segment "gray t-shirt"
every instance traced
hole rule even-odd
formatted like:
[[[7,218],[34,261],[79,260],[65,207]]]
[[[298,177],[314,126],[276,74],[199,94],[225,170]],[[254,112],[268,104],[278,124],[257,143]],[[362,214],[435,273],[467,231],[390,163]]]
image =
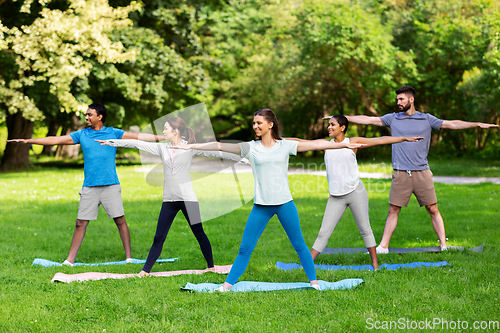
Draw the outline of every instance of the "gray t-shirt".
[[[394,170],[404,170],[419,171],[429,169],[427,158],[430,145],[431,133],[432,129],[440,130],[443,121],[430,114],[418,112],[412,115],[408,115],[403,112],[387,114],[380,118],[384,126],[390,127],[392,136],[399,136],[412,137],[421,136],[425,139],[417,142],[404,142],[392,144],[392,162]]]
[[[249,159],[251,164],[254,177],[254,204],[265,205],[280,205],[293,200],[289,189],[288,172],[289,155],[297,155],[297,150],[298,142],[284,139],[276,141],[273,147],[264,147],[260,141],[252,141],[239,144],[241,151],[241,156]]]

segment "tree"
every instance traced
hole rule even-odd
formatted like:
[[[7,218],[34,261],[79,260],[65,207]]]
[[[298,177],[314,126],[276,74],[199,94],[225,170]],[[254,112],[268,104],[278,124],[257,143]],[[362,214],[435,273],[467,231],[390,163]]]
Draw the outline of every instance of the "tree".
[[[88,88],[88,94],[98,100],[105,98],[113,122],[122,125],[134,125],[148,123],[168,113],[200,102],[209,84],[209,76],[205,68],[206,56],[196,32],[197,23],[196,8],[189,5],[187,1],[180,0],[175,2],[167,1],[147,2],[141,12],[136,12],[131,15],[134,25],[112,35],[113,40],[120,41],[126,49],[136,51],[137,55],[135,60],[117,64],[109,63],[94,65],[90,74],[84,83]]]
[[[498,25],[493,18],[498,16],[498,5],[489,0],[472,1],[468,0],[452,0],[448,1],[430,0],[406,0],[388,8],[387,16],[393,24],[394,45],[405,51],[412,51],[415,55],[415,62],[419,75],[416,79],[409,83],[417,89],[416,108],[421,111],[430,112],[443,119],[457,119],[473,121],[495,122],[492,112],[479,112],[478,105],[485,110],[484,106],[495,101],[494,93],[495,87],[494,82],[486,78],[493,68],[488,60]],[[464,153],[468,148],[483,149],[490,133],[495,130],[479,130],[473,131],[441,131],[437,140],[446,142],[448,150]],[[474,98],[473,85],[482,86],[481,98]],[[479,72],[485,74],[483,84],[476,80],[469,80]]]
[[[215,60],[211,64],[209,71],[211,77],[209,93],[206,99],[210,104],[210,113],[215,131],[219,137],[246,140],[252,138],[251,119],[254,112],[263,107],[277,108],[282,97],[284,80],[283,70],[289,54],[293,54],[296,50],[292,43],[286,43],[291,39],[290,28],[295,23],[294,9],[298,1],[280,1],[249,0],[251,1],[230,1],[222,8],[204,13],[203,19],[200,23],[203,29],[202,41]]]
[[[299,49],[299,54],[288,67],[293,69],[289,77],[285,111],[291,115],[285,118],[297,133],[311,137],[326,136],[325,122],[320,119],[324,116],[334,113],[354,114],[358,113],[379,116],[392,109],[391,90],[408,79],[417,75],[411,51],[404,52],[392,45],[392,26],[382,21],[379,14],[371,11],[365,3],[361,5],[354,2],[338,0],[312,1],[303,3],[297,10],[297,22],[293,31],[294,41]]]
[[[91,72],[93,60],[99,64],[112,63],[121,63],[135,58],[135,50],[125,50],[121,42],[112,42],[108,36],[111,32],[130,26],[132,22],[128,17],[129,13],[140,8],[136,2],[125,7],[111,8],[105,0],[91,0],[85,1],[69,0],[67,9],[50,9],[47,5],[47,1],[40,1],[41,9],[32,22],[28,25],[6,27],[2,25],[2,47],[0,59],[2,70],[0,74],[0,111],[5,116],[8,130],[8,138],[30,138],[33,130],[33,122],[38,119],[43,119],[44,103],[43,95],[52,95],[56,98],[59,110],[63,112],[85,112],[90,99],[86,94],[76,94],[72,91],[73,85],[78,78],[83,79]],[[2,160],[0,170],[9,170],[29,164],[28,153],[29,147],[11,144],[7,144]],[[33,6],[32,1],[26,0],[19,9],[19,17],[24,13],[29,14]]]

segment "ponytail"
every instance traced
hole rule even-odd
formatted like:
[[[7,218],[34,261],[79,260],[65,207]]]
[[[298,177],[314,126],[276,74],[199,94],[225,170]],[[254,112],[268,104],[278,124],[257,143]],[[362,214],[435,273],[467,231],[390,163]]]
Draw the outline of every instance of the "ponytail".
[[[195,134],[194,130],[189,127],[186,127],[187,137],[188,144],[195,143],[196,141]]]

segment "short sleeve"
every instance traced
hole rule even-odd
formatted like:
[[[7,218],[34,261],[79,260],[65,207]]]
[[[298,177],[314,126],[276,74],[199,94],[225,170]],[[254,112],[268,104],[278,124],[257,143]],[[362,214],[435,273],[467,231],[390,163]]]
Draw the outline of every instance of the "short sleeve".
[[[238,144],[240,147],[241,152],[240,155],[242,157],[248,158],[249,153],[254,142],[255,141],[249,141],[251,142],[246,142],[238,143]]]
[[[121,139],[123,136],[125,132],[124,130],[113,128],[113,131],[117,139]]]
[[[386,114],[381,117],[380,116],[380,120],[382,121],[383,126],[387,127],[391,127],[390,126],[395,115],[395,113],[389,113],[391,114]]]
[[[289,155],[297,155],[297,148],[299,143],[298,141],[290,140],[283,139],[289,151]]]
[[[78,131],[70,133],[69,135],[70,135],[74,142],[74,144],[79,144],[80,142],[81,134],[81,130],[78,130]]]
[[[439,130],[440,130],[441,126],[442,126],[443,120],[439,119],[436,117],[430,114],[427,114],[428,120],[432,129]]]

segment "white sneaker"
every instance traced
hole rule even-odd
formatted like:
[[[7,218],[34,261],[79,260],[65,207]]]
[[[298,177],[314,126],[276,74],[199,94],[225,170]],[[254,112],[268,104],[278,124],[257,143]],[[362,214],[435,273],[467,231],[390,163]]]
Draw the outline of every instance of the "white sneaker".
[[[75,265],[67,260],[66,260],[61,264],[64,266],[69,266],[73,267]]]
[[[312,287],[316,290],[321,291],[320,285],[318,284],[311,284]]]
[[[133,263],[133,259],[131,258],[126,258],[126,263]]]
[[[389,249],[387,248],[385,248],[380,245],[376,247],[376,253],[379,254],[387,254],[389,253]]]
[[[440,249],[441,247],[441,251],[448,251],[448,246],[441,246]]]

